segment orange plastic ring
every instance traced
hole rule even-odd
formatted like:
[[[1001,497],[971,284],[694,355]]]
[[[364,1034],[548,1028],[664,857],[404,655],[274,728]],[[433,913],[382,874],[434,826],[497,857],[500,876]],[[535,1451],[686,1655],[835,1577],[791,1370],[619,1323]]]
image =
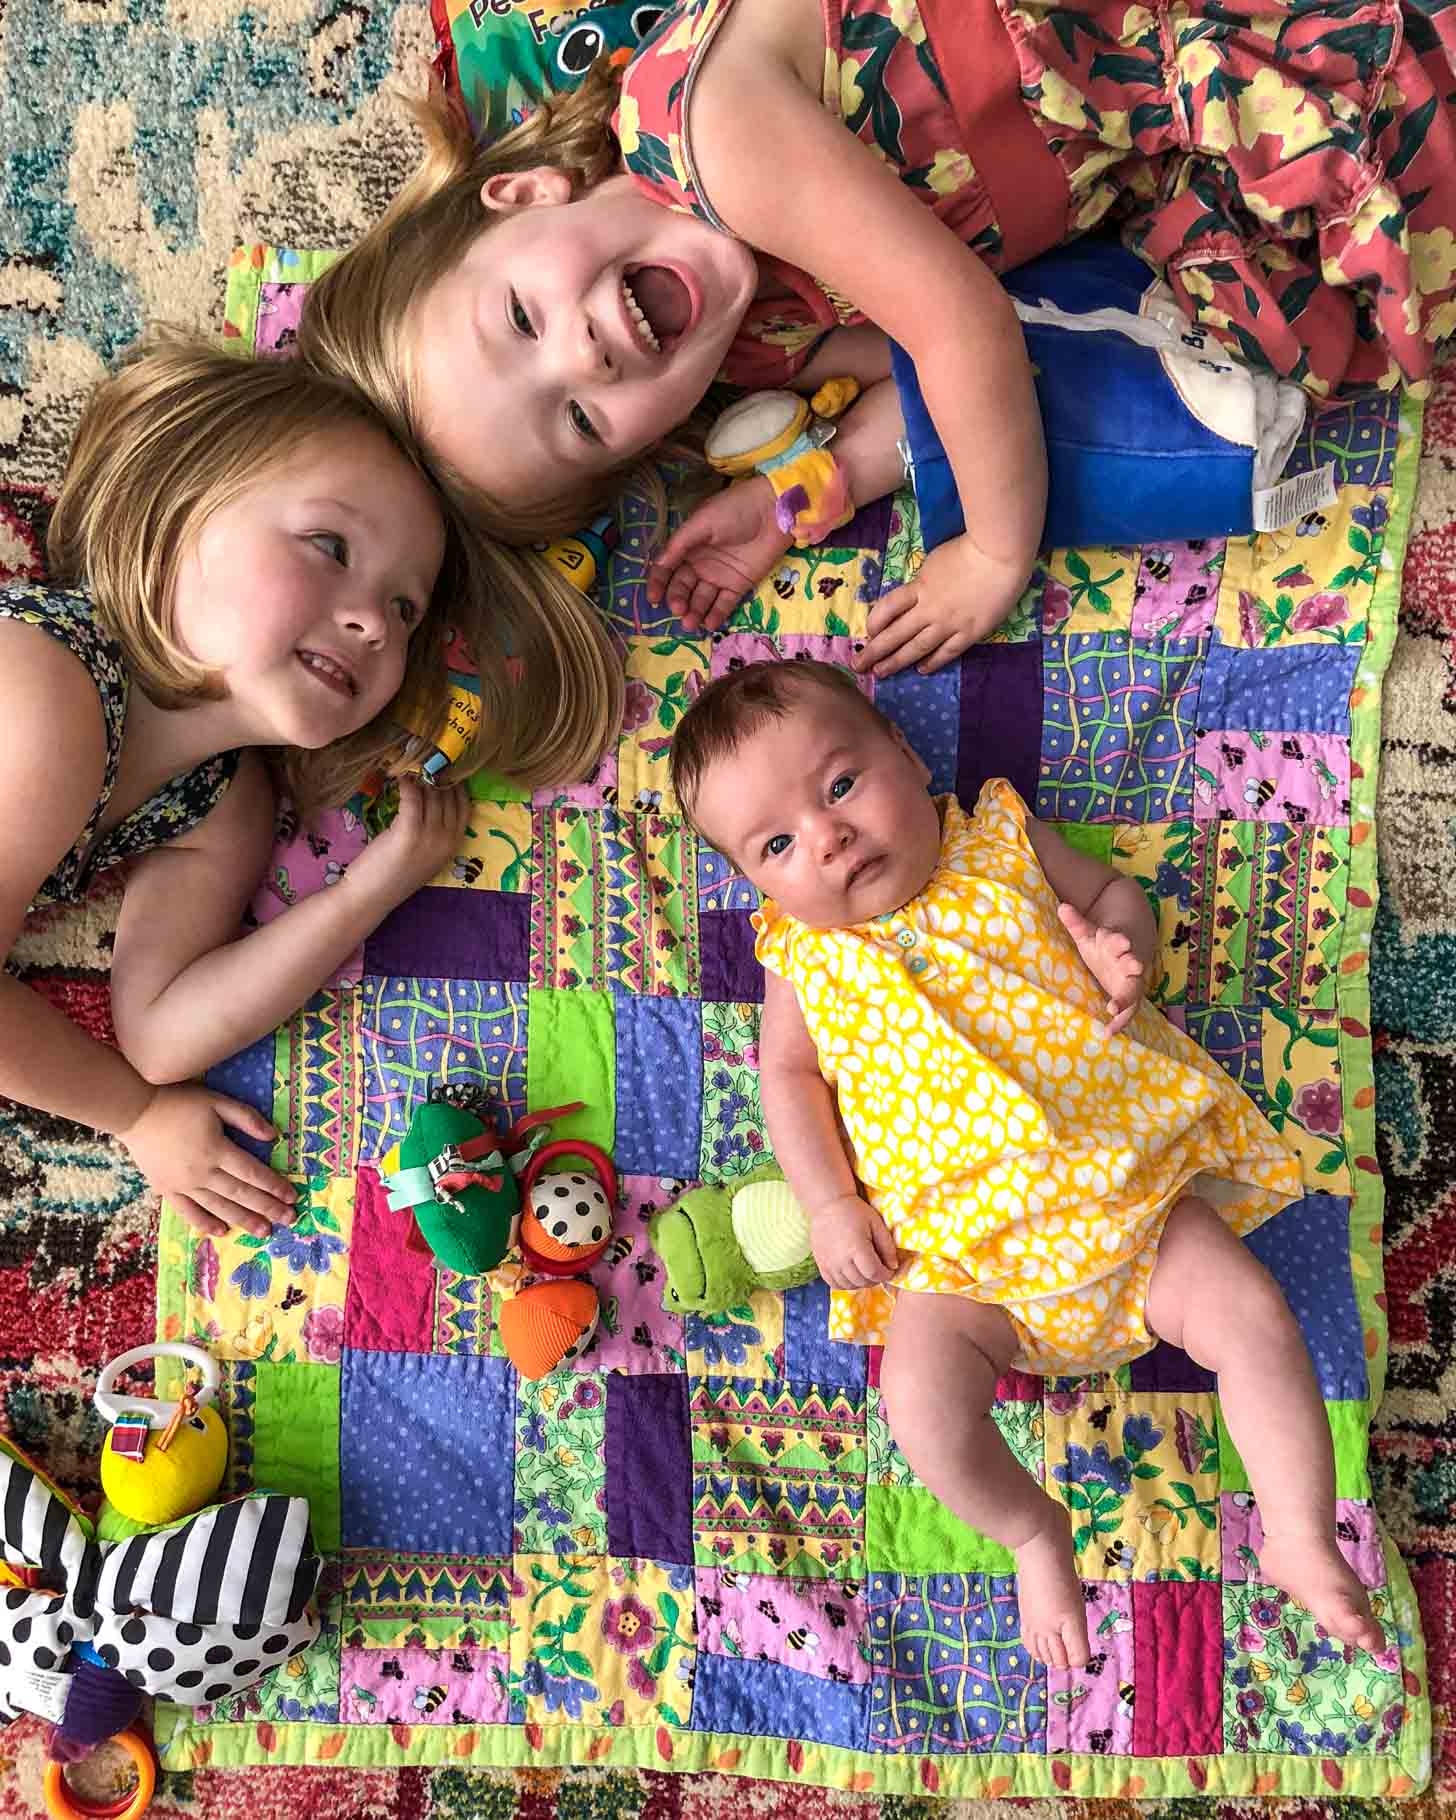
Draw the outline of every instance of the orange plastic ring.
[[[130,1728],[115,1735],[112,1741],[124,1748],[132,1760],[138,1780],[136,1789],[119,1804],[86,1802],[76,1795],[66,1780],[64,1766],[54,1760],[46,1763],[43,1786],[47,1809],[54,1820],[139,1820],[151,1803],[156,1784],[156,1762],[149,1740],[139,1732]]]

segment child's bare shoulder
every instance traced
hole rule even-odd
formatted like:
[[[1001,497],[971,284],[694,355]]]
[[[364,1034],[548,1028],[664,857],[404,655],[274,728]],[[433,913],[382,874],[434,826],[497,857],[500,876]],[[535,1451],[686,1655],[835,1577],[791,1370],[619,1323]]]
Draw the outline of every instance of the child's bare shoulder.
[[[97,685],[80,656],[42,627],[17,618],[0,618],[0,801],[12,809],[6,832],[6,864],[0,891],[0,921],[6,947],[16,921],[85,826],[100,794],[107,758],[106,724]]]

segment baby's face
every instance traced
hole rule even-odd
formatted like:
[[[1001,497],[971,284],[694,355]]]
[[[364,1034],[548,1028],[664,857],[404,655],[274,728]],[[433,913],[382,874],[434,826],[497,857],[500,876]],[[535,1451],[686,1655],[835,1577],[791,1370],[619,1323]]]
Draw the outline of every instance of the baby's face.
[[[850,926],[897,909],[922,890],[934,871],[942,838],[937,807],[928,790],[929,771],[900,735],[880,727],[870,716],[822,690],[805,690],[801,702],[781,720],[769,721],[703,776],[694,815],[714,845],[727,854],[756,886],[804,925],[821,928]]]

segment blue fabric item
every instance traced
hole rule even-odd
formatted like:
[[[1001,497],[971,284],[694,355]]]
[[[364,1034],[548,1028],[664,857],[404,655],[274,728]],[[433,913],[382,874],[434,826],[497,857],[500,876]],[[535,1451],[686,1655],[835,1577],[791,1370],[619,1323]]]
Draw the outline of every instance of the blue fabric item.
[[[842,1685],[774,1662],[699,1653],[695,1667],[693,1701],[693,1728],[728,1733],[785,1737],[861,1750],[867,1748],[869,1684]]]
[[[1369,1394],[1368,1368],[1362,1344],[1362,1328],[1351,1271],[1349,1229],[1350,1197],[1315,1191],[1289,1206],[1246,1237],[1245,1243],[1277,1280],[1301,1328],[1312,1359],[1321,1394],[1326,1400],[1362,1399]]]
[[[1159,353],[1111,332],[1094,333],[1023,323],[1047,444],[1050,489],[1044,543],[1055,548],[1086,544],[1126,544],[1249,533],[1252,529],[1253,451],[1207,429],[1188,411],[1164,372]],[[1071,313],[1116,308],[1135,312],[1155,274],[1115,242],[1089,239],[1056,250],[1002,277],[1007,292],[1028,303],[1047,300]],[[910,356],[892,341],[893,373],[900,393],[927,551],[966,528],[954,475],[926,408]]]

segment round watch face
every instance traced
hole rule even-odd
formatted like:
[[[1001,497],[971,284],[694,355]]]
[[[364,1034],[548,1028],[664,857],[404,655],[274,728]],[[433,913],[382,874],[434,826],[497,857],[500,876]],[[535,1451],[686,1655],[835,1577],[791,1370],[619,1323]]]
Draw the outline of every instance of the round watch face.
[[[808,404],[797,394],[785,391],[766,391],[752,394],[731,406],[718,417],[706,439],[705,450],[708,461],[741,460],[759,449],[775,442],[808,416]]]

